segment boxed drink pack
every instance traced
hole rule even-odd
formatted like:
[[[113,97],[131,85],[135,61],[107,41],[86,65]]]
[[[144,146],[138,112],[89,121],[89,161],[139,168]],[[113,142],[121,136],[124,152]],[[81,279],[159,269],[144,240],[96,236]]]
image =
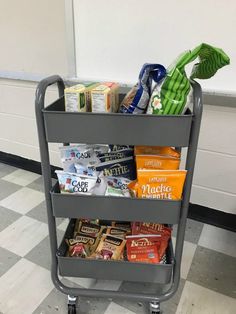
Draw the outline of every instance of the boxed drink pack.
[[[98,83],[82,83],[84,84],[79,84],[66,88],[64,92],[65,96],[65,110],[69,112],[87,112],[91,111],[91,92],[90,94],[91,89],[95,87]]]
[[[117,112],[119,104],[118,99],[119,84],[112,82],[106,82],[99,85],[98,85],[91,90],[92,108],[92,112]]]

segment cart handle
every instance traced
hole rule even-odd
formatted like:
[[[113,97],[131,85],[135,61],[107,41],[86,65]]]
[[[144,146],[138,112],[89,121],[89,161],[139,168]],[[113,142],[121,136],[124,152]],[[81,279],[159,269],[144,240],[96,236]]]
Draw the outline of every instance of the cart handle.
[[[40,81],[37,87],[36,92],[35,104],[38,109],[41,110],[44,108],[44,104],[46,91],[48,87],[52,85],[57,83],[59,97],[61,97],[64,95],[64,91],[65,87],[63,79],[58,75],[54,75],[49,77],[48,77]],[[37,109],[36,107],[36,111],[37,113]]]

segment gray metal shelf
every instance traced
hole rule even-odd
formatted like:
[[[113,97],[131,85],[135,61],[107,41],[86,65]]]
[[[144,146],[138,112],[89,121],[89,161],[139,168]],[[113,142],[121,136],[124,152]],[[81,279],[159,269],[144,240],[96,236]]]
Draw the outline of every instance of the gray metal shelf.
[[[93,143],[98,143],[105,144],[110,143],[128,145],[152,145],[169,146],[179,147],[188,146],[193,115],[188,110],[187,114],[178,116],[174,115],[164,116],[121,114],[117,113],[113,114],[101,113],[79,113],[65,112],[65,106],[64,97],[62,97],[43,110],[44,121],[46,134],[46,139],[48,142]]]
[[[165,200],[140,199],[134,198],[112,197],[91,195],[93,196],[69,194],[60,194],[58,182],[52,189],[51,194],[53,213],[56,217],[65,217],[74,218],[78,217],[95,218],[105,220],[139,221],[146,221],[163,223],[176,224],[179,222],[181,205],[181,201]]]
[[[167,284],[171,281],[174,263],[173,250],[171,240],[167,251],[167,263],[163,264],[135,263],[124,261],[117,261],[91,260],[79,258],[75,258],[67,257],[66,255],[68,248],[65,242],[65,238],[71,238],[74,230],[75,221],[71,220],[66,231],[65,235],[57,252],[59,270],[60,276],[77,277],[94,278],[98,279],[121,280],[141,282],[147,282]]]
[[[58,76],[52,76],[41,81],[38,86],[36,93],[36,115],[46,202],[47,208],[52,268],[51,276],[55,287],[63,293],[72,296],[119,298],[127,298],[131,300],[150,302],[154,304],[170,299],[177,291],[180,279],[180,270],[186,223],[197,148],[202,112],[202,95],[200,85],[193,81],[193,112],[188,111],[186,115],[174,116],[136,115],[113,114],[75,113],[64,112],[64,81]],[[98,196],[66,195],[60,194],[57,185],[53,188],[52,183],[48,142],[71,143],[101,143],[112,144],[149,145],[187,147],[186,169],[187,173],[182,201],[128,199]],[[81,216],[96,218],[122,220],[147,221],[173,223],[178,223],[175,252],[173,256],[171,242],[168,251],[168,265],[154,265],[139,263],[85,260],[65,257],[65,243],[58,247],[57,240],[56,217],[66,217],[75,218]],[[150,294],[92,289],[72,288],[64,285],[58,276],[58,270],[62,275],[81,276],[96,276],[97,268],[99,271],[98,278],[113,279],[117,277],[113,273],[126,275],[118,278],[135,281],[138,275],[141,281],[164,282],[171,281],[168,289],[157,294]],[[53,84],[58,84],[59,99],[49,106],[44,108],[46,89]]]

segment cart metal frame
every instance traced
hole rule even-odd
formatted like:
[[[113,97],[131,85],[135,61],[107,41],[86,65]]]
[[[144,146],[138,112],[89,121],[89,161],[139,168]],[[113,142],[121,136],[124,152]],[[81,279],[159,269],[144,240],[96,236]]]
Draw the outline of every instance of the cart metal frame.
[[[56,221],[53,209],[51,190],[52,190],[52,185],[50,159],[48,144],[51,140],[47,129],[49,124],[45,118],[45,96],[47,89],[50,85],[57,84],[59,97],[63,97],[65,85],[61,77],[56,75],[44,79],[39,83],[36,92],[35,108],[41,159],[42,173],[44,180],[44,185],[48,220],[51,254],[51,275],[53,283],[57,289],[68,296],[69,313],[77,313],[73,308],[78,296],[89,297],[124,298],[135,301],[150,302],[150,313],[160,313],[160,302],[170,299],[177,291],[180,279],[180,270],[183,247],[185,231],[193,176],[199,134],[202,112],[202,94],[200,85],[194,81],[191,82],[193,90],[193,110],[191,119],[190,132],[188,144],[179,145],[178,148],[182,146],[188,147],[186,162],[187,175],[180,210],[174,259],[174,263],[171,284],[168,290],[159,295],[153,294],[138,293],[115,291],[93,289],[73,288],[64,285],[58,275],[58,251],[57,236]],[[155,145],[162,145],[177,146],[168,141],[162,143],[156,142]],[[94,118],[95,114],[84,114],[84,120],[89,119],[90,116]],[[124,143],[110,142],[117,144],[127,144],[130,138],[124,138]],[[139,143],[142,145],[144,144],[141,137],[141,144],[138,137],[135,143],[129,143],[130,145]],[[139,115],[138,118],[145,122],[145,115]],[[153,145],[153,138],[149,139],[147,145]],[[90,140],[88,143],[93,141],[93,134],[89,134]],[[118,119],[123,123],[122,119],[126,116],[124,115]],[[63,138],[61,143],[70,141]],[[160,116],[155,116],[157,124]],[[82,140],[86,138],[86,134],[82,134]],[[173,134],[173,143],[175,143],[175,134]],[[111,114],[103,115],[104,119]],[[105,139],[101,139],[100,143],[104,143]],[[56,139],[55,142],[60,142],[60,139]],[[172,123],[167,127],[172,128]],[[131,120],[137,118],[132,116]],[[85,121],[80,117],[81,121]],[[101,133],[103,127],[101,125]],[[180,129],[177,126],[176,130]]]

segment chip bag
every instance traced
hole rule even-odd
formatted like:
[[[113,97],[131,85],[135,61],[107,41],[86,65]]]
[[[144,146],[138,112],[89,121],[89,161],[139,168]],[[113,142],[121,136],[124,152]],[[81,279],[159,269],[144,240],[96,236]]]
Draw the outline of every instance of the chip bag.
[[[133,262],[159,263],[161,259],[159,252],[159,251],[161,244],[161,237],[158,235],[134,235],[126,237],[127,241],[126,247],[127,249],[127,257],[128,261]]]
[[[137,197],[138,195],[138,182],[137,180],[133,180],[135,181],[131,181],[128,185],[128,188],[130,191],[131,196],[133,197]]]
[[[207,79],[215,75],[216,72],[221,68],[229,64],[230,60],[223,50],[209,45],[205,43],[203,43],[194,49],[187,51],[180,55],[174,64],[169,67],[167,75],[163,81],[155,86],[149,102],[147,112],[148,114],[167,115],[178,115],[184,113],[186,109],[191,101],[191,88],[190,79]],[[196,59],[198,56],[199,62],[194,65],[189,79],[186,74],[185,70],[185,66]]]
[[[154,223],[140,222],[133,222],[132,225],[132,235],[145,234],[149,234],[164,235],[170,237],[172,228],[166,226],[163,224]]]
[[[129,197],[131,196],[128,188],[128,184],[132,181],[128,179],[121,177],[104,177],[107,184],[105,195],[110,196],[114,196]]]
[[[179,169],[180,159],[178,158],[173,158],[168,156],[148,155],[137,155],[136,158],[136,165],[137,169],[150,169],[171,170],[175,170]]]
[[[140,198],[168,199],[179,200],[181,199],[182,193],[183,188],[187,171],[185,170],[138,170],[138,189],[137,196]]]
[[[127,235],[127,231],[128,230],[124,229],[110,226],[108,227],[107,228],[106,234],[110,234],[110,235],[118,237],[122,239],[125,239],[126,233]]]
[[[127,234],[131,234],[131,223],[126,221],[112,221],[111,226],[114,227],[118,228],[125,229]]]
[[[139,80],[137,84],[131,89],[125,97],[121,104],[120,108],[120,112],[123,113],[139,114],[145,112],[148,104],[151,93],[152,82],[153,80],[157,83],[161,81],[165,77],[166,73],[165,67],[159,64],[151,64],[145,63],[142,68],[139,75]]]
[[[75,226],[74,234],[74,238],[76,238],[77,234],[83,234],[97,238],[98,237],[100,237],[105,227],[100,225],[89,222],[79,221],[78,220]]]
[[[104,176],[115,177],[124,177],[128,179],[132,180],[136,179],[136,169],[134,159],[131,155],[131,157],[128,157],[121,159],[114,160],[106,162],[98,163],[95,167],[96,171],[102,171],[104,175]]]
[[[126,242],[126,240],[113,236],[104,233],[95,251],[91,256],[92,258],[108,260],[119,260],[121,257],[123,253]]]
[[[134,155],[153,155],[168,156],[178,158],[180,158],[180,153],[173,148],[172,147],[158,146],[135,146],[134,149]]]
[[[58,176],[59,185],[61,193],[70,193],[85,194],[90,195],[92,194],[95,187],[97,181],[97,177],[83,175],[79,175],[75,173],[71,173],[62,171],[60,170],[56,170],[57,178]]]

